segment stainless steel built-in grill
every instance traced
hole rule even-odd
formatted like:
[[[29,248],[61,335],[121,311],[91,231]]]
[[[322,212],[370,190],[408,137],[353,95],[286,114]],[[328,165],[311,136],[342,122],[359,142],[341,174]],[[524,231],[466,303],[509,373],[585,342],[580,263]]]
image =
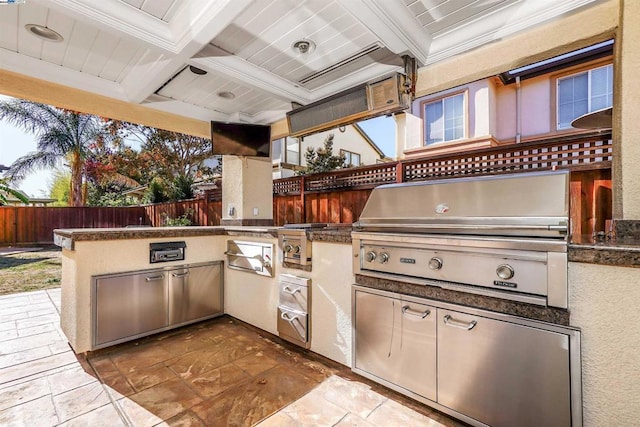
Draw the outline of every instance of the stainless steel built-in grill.
[[[580,427],[582,423],[580,333],[577,329],[463,305],[461,301],[472,301],[457,292],[427,292],[431,297],[419,297],[414,286],[393,286],[393,293],[383,289],[387,283],[365,280],[370,276],[546,306],[543,312],[558,312],[557,308],[567,308],[567,245],[569,201],[569,177],[567,172],[550,172],[386,185],[374,189],[352,235],[356,284],[352,289],[352,307],[354,331],[352,370],[477,427],[498,427],[547,425]]]
[[[356,274],[387,278],[547,306],[567,308],[567,245],[569,206],[569,174],[565,171],[507,175],[476,178],[462,178],[414,183],[384,185],[373,190],[353,234],[354,270]]]

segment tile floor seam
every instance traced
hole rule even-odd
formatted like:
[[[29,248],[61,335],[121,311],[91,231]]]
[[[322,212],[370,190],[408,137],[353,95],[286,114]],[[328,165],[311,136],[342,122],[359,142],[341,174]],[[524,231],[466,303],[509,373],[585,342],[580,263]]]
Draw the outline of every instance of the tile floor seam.
[[[60,414],[59,413],[57,406],[56,407],[54,397],[52,393],[51,394],[50,392],[49,397],[50,400],[57,419],[57,423],[55,424],[56,426],[62,423]]]
[[[367,420],[374,412],[388,401],[389,401],[389,398],[385,398],[385,399],[381,401],[378,405],[371,410],[364,419]]]
[[[339,421],[332,425],[332,427],[338,426],[339,424],[347,418],[348,418],[351,413],[349,410]]]
[[[49,292],[49,290],[45,290],[45,292],[49,300],[58,314],[59,316],[61,313],[61,312],[56,304],[53,300]]]
[[[109,399],[110,403],[114,408],[116,412],[120,418],[127,427],[134,427],[134,424],[129,420],[127,415],[121,409],[112,395],[109,391],[106,385],[100,377],[97,371],[91,361],[87,356],[85,359],[95,375],[96,378],[101,385],[104,391]],[[124,378],[128,385],[128,380],[124,377]],[[118,369],[117,366],[113,365]]]
[[[1,382],[0,383],[0,388],[4,384],[8,383],[12,383],[19,380],[27,378],[34,375],[43,374],[48,371],[51,370],[66,367],[71,365],[75,362],[69,362],[69,363],[50,369],[46,369],[41,371],[13,379],[9,381]],[[47,356],[47,357],[56,356],[54,355],[49,355],[51,356]],[[23,363],[28,363],[33,361],[28,361],[30,362],[25,362]],[[18,365],[16,365],[11,366],[14,367]],[[38,360],[42,360],[40,359],[35,359]],[[45,357],[46,358],[41,358],[43,359],[47,358]],[[5,369],[7,368],[2,368]]]

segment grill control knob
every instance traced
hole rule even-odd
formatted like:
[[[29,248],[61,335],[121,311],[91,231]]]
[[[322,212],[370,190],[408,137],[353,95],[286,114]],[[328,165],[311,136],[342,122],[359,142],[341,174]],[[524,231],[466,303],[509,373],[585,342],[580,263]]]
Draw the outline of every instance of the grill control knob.
[[[296,245],[294,249],[294,251],[296,254],[300,253],[301,249],[302,248],[298,245]]]
[[[384,264],[388,262],[389,258],[389,254],[385,252],[383,252],[379,254],[378,258],[378,262],[382,264]]]
[[[284,250],[286,253],[290,253],[293,249],[293,246],[290,244],[285,244],[284,246]]]
[[[432,270],[440,270],[442,267],[443,263],[441,259],[437,257],[434,257],[430,259],[428,263],[428,267]]]
[[[513,268],[508,264],[502,264],[497,267],[496,272],[498,276],[502,279],[506,280],[510,279],[514,276],[515,272]]]
[[[366,256],[366,260],[369,262],[373,262],[376,260],[377,256],[376,252],[372,251],[368,252],[367,252]]]

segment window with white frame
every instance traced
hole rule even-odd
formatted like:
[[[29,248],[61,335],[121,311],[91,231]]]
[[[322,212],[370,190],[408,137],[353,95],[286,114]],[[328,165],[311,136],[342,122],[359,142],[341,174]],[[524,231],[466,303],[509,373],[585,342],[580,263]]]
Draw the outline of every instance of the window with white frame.
[[[283,150],[284,138],[278,138],[280,139],[273,140],[272,143],[272,148],[271,152],[272,156],[272,162],[275,163],[281,163],[283,160]]]
[[[465,128],[464,93],[460,93],[455,95],[439,99],[433,102],[424,103],[425,145],[429,145],[441,142],[451,141],[464,138]]]
[[[291,137],[286,137],[272,141],[272,161],[275,163],[286,163],[294,165],[300,165],[301,158],[300,155],[300,139]]]
[[[352,152],[345,150],[340,150],[340,153],[345,156],[345,160],[344,164],[346,167],[353,166],[360,166],[360,154]]]
[[[556,121],[557,129],[569,129],[573,120],[584,114],[612,106],[613,96],[613,65],[607,65],[557,79],[557,114]]]
[[[291,137],[286,137],[286,155],[285,162],[289,164],[297,165],[301,165],[300,148],[300,139]]]

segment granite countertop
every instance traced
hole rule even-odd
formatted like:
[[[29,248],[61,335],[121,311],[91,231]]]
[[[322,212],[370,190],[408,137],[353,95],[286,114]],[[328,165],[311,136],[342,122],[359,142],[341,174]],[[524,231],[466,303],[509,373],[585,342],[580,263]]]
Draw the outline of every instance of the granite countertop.
[[[640,268],[640,238],[634,237],[608,239],[606,238],[595,238],[589,235],[572,236],[568,249],[568,260],[571,262],[577,262],[617,266],[633,267]]]
[[[73,250],[74,242],[85,241],[119,240],[153,238],[173,238],[223,235],[268,238],[274,238],[278,236],[277,231],[283,227],[228,226],[188,226],[186,227],[141,227],[107,228],[54,229],[54,243],[62,248]],[[351,225],[335,226],[320,230],[308,231],[307,235],[310,240],[322,242],[351,244]]]

